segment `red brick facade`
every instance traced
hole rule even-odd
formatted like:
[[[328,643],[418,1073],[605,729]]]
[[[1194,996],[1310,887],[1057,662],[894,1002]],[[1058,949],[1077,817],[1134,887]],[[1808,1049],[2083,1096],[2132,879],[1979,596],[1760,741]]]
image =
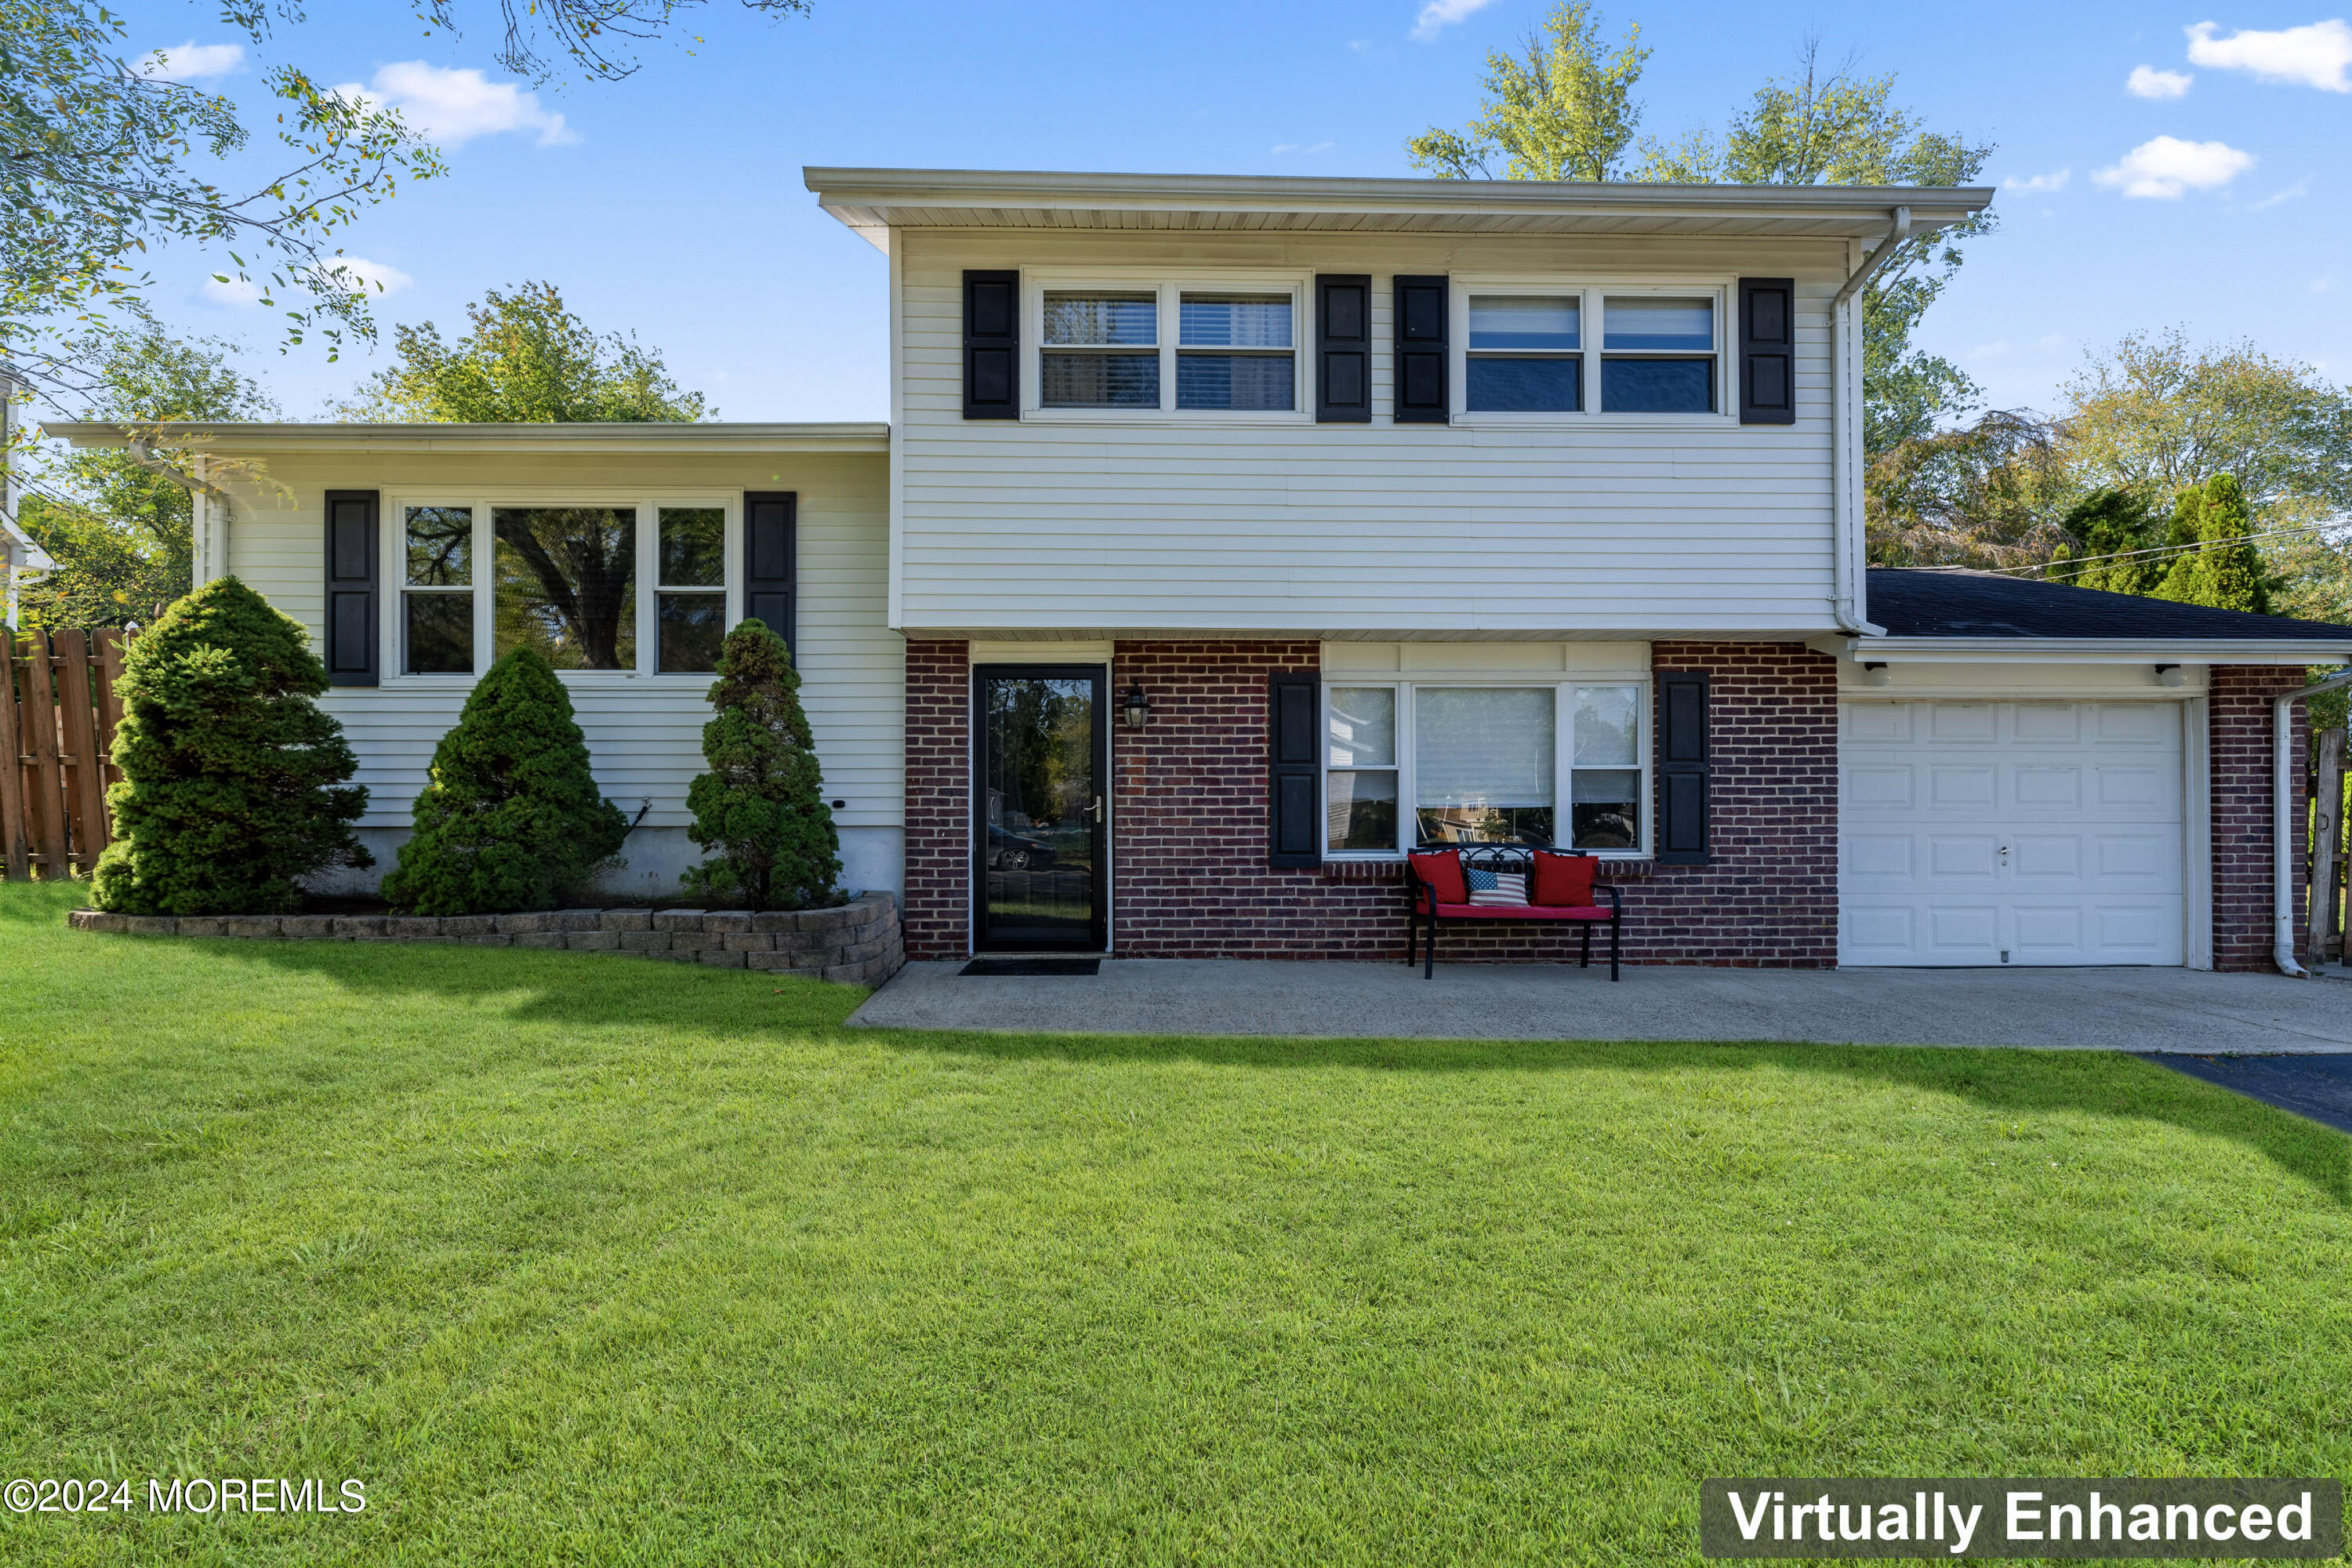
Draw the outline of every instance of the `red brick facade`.
[[[2273,697],[2303,687],[2305,673],[2299,667],[2226,666],[2212,668],[2209,690],[2213,942],[2213,962],[2217,970],[2263,971],[2273,966]],[[2294,705],[2293,756],[2289,766],[2295,807],[2291,813],[2294,864],[2301,867],[2306,836],[2306,815],[2303,807],[2306,705]]]
[[[1126,957],[1403,959],[1405,895],[1391,873],[1267,868],[1267,676],[1317,668],[1315,641],[1183,641],[1116,644],[1111,691],[1141,681],[1155,709],[1148,729],[1112,728],[1113,948]],[[1647,868],[1621,881],[1628,914],[1627,957],[1636,962],[1820,967],[1835,963],[1837,932],[1835,677],[1831,658],[1790,644],[1658,643],[1652,652],[1656,670],[1705,670],[1711,676],[1711,865]],[[906,944],[909,956],[960,956],[969,949],[968,664],[962,645],[916,641],[909,644]],[[1450,961],[1556,959],[1567,949],[1558,927],[1502,922],[1444,931],[1440,952]]]

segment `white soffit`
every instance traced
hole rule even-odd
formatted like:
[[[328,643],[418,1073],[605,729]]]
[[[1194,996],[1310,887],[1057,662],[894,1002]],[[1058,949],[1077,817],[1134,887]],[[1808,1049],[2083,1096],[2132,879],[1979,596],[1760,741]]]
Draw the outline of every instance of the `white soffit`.
[[[1597,235],[1877,239],[1886,234],[1893,207],[1909,207],[1914,235],[1957,224],[1991,204],[1991,188],[1746,185],[1179,175],[809,167],[803,179],[824,209],[886,251],[891,227]]]
[[[463,450],[642,452],[818,451],[887,453],[889,426],[882,423],[772,423],[415,424],[260,422],[247,423],[174,422],[136,426],[136,436],[156,446],[218,452],[262,452],[308,449],[443,451]],[[121,447],[130,443],[134,428],[117,422],[44,422],[41,433],[79,447]]]

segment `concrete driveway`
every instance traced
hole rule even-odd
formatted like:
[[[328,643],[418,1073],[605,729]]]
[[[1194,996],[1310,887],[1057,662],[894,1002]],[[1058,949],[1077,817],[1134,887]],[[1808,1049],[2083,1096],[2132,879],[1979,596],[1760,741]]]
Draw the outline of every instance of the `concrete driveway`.
[[[2176,969],[1776,970],[1633,967],[1613,985],[1601,967],[1442,965],[1432,981],[1401,963],[1112,960],[1092,976],[965,977],[960,962],[911,963],[853,1015],[852,1025],[887,1028],[1094,1034],[1266,1036],[1297,1037],[1779,1041],[2115,1049],[2149,1054],[2352,1052],[2352,986],[2259,974],[2219,974]]]

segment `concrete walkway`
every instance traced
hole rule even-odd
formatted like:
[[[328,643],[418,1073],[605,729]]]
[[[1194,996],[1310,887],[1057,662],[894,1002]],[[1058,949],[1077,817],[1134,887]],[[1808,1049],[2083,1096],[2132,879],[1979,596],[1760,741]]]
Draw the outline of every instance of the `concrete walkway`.
[[[2219,974],[2171,969],[1847,970],[1835,972],[1632,967],[1612,985],[1602,968],[1442,964],[1432,981],[1402,964],[1106,960],[1095,977],[962,977],[961,963],[912,963],[852,1016],[852,1025],[887,1028],[1134,1035],[1228,1035],[1301,1037],[1780,1041],[2101,1048],[2148,1053],[2306,1053],[2352,1051],[2352,987],[2255,974]]]

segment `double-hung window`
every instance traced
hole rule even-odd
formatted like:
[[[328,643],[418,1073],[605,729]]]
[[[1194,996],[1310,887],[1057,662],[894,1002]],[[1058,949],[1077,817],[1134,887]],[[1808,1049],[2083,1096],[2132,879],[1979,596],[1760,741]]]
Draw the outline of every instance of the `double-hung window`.
[[[1393,683],[1334,681],[1325,687],[1325,853],[1388,856],[1422,845],[1496,842],[1621,852],[1638,851],[1643,844],[1643,687],[1631,679],[1507,684],[1433,680]]]
[[[391,628],[393,667],[406,676],[474,676],[513,649],[532,647],[560,671],[614,676],[704,675],[712,672],[740,589],[730,543],[736,508],[732,501],[568,500],[541,502],[526,498],[458,504],[438,500],[397,502],[401,609]]]
[[[1575,412],[1582,409],[1581,299],[1579,294],[1473,294],[1469,295],[1464,389],[1466,412]]]
[[[1547,284],[1538,279],[1454,279],[1455,416],[1475,421],[1484,417],[1539,424],[1555,418],[1573,425],[1591,417],[1707,415],[1721,413],[1725,294],[1722,287]]]
[[[1602,301],[1601,406],[1605,413],[1709,413],[1717,410],[1717,300],[1710,295],[1608,294]]]
[[[1298,350],[1304,281],[1266,285],[1173,282],[1155,279],[1129,283],[1041,282],[1032,298],[1038,342],[1035,409],[1051,414],[1096,410],[1124,415],[1296,415],[1307,405]]]

